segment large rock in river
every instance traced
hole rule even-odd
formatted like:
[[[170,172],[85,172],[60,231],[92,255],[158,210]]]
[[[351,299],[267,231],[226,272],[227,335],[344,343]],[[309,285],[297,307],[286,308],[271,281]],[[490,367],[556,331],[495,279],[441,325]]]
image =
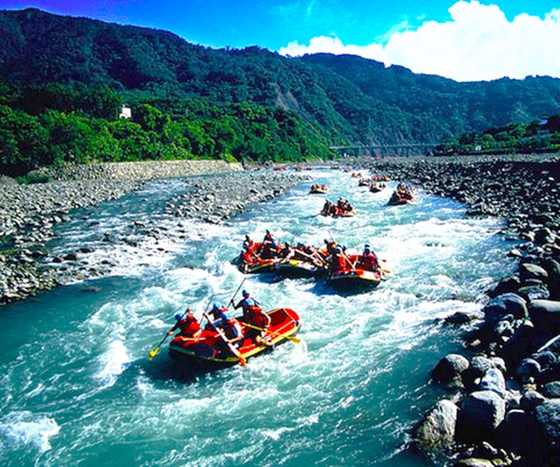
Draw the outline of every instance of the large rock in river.
[[[560,465],[560,399],[552,399],[544,402],[534,409],[533,413],[536,431],[535,442],[529,454],[529,459],[530,465],[551,466],[556,466]]]
[[[560,301],[544,300],[534,300],[530,303],[529,312],[531,319],[535,326],[536,330],[548,334],[555,334],[560,332]]]
[[[492,323],[500,321],[503,317],[509,314],[513,315],[515,319],[522,319],[528,317],[528,312],[526,302],[521,296],[513,293],[505,293],[507,294],[500,295],[489,302],[483,309],[487,321],[492,322]]]
[[[450,354],[441,359],[432,372],[432,378],[437,382],[447,384],[453,387],[463,387],[462,376],[465,371],[469,369],[469,362],[467,358],[458,354]]]
[[[415,431],[414,436],[415,441],[423,451],[444,451],[450,449],[454,442],[458,408],[451,400],[441,400],[425,415],[425,419],[419,424]]]
[[[459,439],[479,440],[491,433],[501,424],[504,419],[506,411],[506,404],[503,398],[493,391],[486,390],[473,392],[464,398],[461,404],[462,414],[461,422],[457,427]]]

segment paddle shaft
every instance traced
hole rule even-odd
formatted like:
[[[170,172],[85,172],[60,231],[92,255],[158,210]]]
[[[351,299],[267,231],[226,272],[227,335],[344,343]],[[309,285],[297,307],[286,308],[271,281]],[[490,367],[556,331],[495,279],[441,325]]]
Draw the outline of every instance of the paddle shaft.
[[[274,334],[285,338],[297,343],[301,342],[302,341],[298,338],[284,334],[278,332],[267,330],[267,329],[252,325],[244,322],[244,326],[257,330],[263,331],[270,334]]]
[[[151,351],[150,352],[148,356],[148,360],[151,361],[156,354],[158,353],[161,346],[165,341],[168,337],[167,333],[165,336],[157,346]]]
[[[246,360],[234,346],[230,343],[225,335],[219,327],[215,325],[206,312],[205,311],[204,315],[215,331],[219,334],[222,339],[227,345],[230,350],[239,360],[242,366],[246,366]]]
[[[234,305],[234,301],[235,297],[243,285],[247,278],[244,278],[240,285],[238,287],[234,294],[229,302],[232,305]]]

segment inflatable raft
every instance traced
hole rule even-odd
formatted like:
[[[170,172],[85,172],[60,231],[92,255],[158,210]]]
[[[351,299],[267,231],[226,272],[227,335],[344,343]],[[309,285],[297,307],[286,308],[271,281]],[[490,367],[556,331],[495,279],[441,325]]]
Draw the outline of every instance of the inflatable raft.
[[[183,340],[179,337],[174,338],[169,345],[169,354],[174,359],[193,362],[200,365],[213,367],[228,366],[240,363],[244,364],[247,359],[271,349],[271,347],[264,345],[258,345],[249,337],[244,338],[241,344],[236,350],[237,355],[232,352],[227,344],[216,330],[205,329],[197,340]],[[273,345],[278,345],[292,339],[301,326],[299,315],[294,310],[287,308],[278,308],[266,312],[271,318],[271,324],[267,331],[266,337]],[[243,326],[244,334],[248,332],[250,328]]]
[[[383,273],[380,271],[371,271],[358,268],[352,269],[348,268],[342,270],[331,272],[326,281],[334,286],[346,289],[360,287],[374,288],[378,286],[383,279]]]

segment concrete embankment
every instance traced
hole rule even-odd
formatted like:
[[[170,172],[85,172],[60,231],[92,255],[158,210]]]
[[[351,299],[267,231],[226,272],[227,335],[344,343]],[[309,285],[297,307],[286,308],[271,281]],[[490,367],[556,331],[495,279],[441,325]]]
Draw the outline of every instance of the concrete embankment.
[[[414,430],[414,446],[437,463],[461,465],[494,465],[545,466],[560,465],[560,155],[539,156],[356,160],[351,162],[355,170],[366,168],[376,173],[388,175],[393,179],[408,182],[439,195],[453,198],[466,203],[468,215],[496,215],[508,219],[508,228],[502,233],[520,243],[509,253],[519,261],[517,271],[487,292],[488,300],[479,316],[457,315],[448,318],[448,324],[468,325],[463,351],[445,356],[435,367],[432,374],[432,382],[447,389],[448,395],[436,404]]]
[[[4,178],[0,192],[0,305],[24,299],[42,290],[47,290],[77,278],[100,277],[105,271],[88,269],[86,274],[76,263],[76,253],[70,253],[66,257],[54,259],[65,264],[63,268],[44,267],[53,260],[47,244],[53,237],[53,228],[56,224],[70,220],[75,208],[87,208],[108,200],[118,199],[134,190],[142,189],[149,180],[185,176],[187,193],[168,200],[166,212],[175,217],[186,217],[214,223],[234,215],[250,204],[265,201],[281,194],[289,188],[300,183],[305,178],[295,174],[260,172],[245,172],[240,164],[231,164],[221,161],[170,161],[114,164],[76,165],[58,168],[42,169],[36,175],[50,178],[51,182],[26,185],[19,185]],[[150,236],[166,235],[155,226],[149,232]]]

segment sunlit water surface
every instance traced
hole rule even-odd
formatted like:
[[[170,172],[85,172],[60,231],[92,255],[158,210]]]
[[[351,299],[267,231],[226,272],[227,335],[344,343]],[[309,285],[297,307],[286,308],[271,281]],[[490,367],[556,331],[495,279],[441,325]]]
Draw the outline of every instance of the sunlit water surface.
[[[54,249],[61,254],[86,246],[94,251],[84,254],[90,264],[107,264],[111,277],[66,286],[19,304],[2,307],[0,378],[0,464],[8,466],[112,465],[179,466],[423,465],[423,461],[405,450],[411,428],[442,394],[429,381],[429,372],[441,357],[460,348],[461,330],[443,325],[440,319],[459,311],[479,310],[483,292],[514,266],[505,254],[510,247],[497,232],[502,226],[500,219],[466,219],[464,205],[420,191],[416,205],[386,207],[391,189],[372,195],[345,172],[313,171],[313,183],[328,183],[330,195],[308,195],[311,182],[302,184],[276,200],[257,206],[219,226],[194,223],[164,215],[165,200],[186,190],[182,180],[156,181],[145,190],[75,215],[75,220],[61,227]],[[244,277],[231,262],[239,251],[245,232],[259,240],[269,228],[281,240],[319,244],[331,237],[353,249],[370,243],[392,273],[376,290],[344,295],[313,279],[281,279],[272,275],[249,276],[243,285],[268,309],[283,305],[294,309],[302,316],[301,344],[288,342],[268,354],[249,360],[249,364],[202,374],[169,359],[166,345],[150,363],[146,357],[173,324],[173,313],[191,304],[199,315],[211,300],[229,301]],[[353,202],[359,214],[354,218],[335,219],[317,216],[326,198],[336,201],[340,196]],[[102,241],[104,234],[135,239],[131,226],[134,222],[166,229],[165,241],[138,235],[136,241],[125,244]]]

